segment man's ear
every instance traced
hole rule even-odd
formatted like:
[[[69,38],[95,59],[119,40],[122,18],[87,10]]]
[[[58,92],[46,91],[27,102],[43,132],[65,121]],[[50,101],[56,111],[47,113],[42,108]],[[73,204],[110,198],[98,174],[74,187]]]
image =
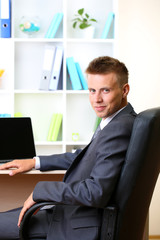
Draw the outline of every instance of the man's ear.
[[[129,93],[130,87],[128,83],[126,83],[125,85],[124,83],[123,90],[123,98],[127,97],[128,93]]]

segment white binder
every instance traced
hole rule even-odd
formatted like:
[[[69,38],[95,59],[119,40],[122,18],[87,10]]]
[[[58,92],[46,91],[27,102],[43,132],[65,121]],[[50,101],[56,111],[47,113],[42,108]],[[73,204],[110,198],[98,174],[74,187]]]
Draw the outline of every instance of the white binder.
[[[56,47],[55,56],[54,63],[53,65],[51,77],[49,86],[49,90],[57,90],[58,88],[58,86],[60,78],[60,74],[62,65],[63,53],[63,48],[59,46]]]
[[[49,89],[49,85],[51,77],[52,69],[54,63],[55,53],[56,47],[52,45],[53,46],[49,45],[47,45],[45,46],[44,55],[43,64],[42,68],[42,72],[40,84],[40,90],[47,90]]]

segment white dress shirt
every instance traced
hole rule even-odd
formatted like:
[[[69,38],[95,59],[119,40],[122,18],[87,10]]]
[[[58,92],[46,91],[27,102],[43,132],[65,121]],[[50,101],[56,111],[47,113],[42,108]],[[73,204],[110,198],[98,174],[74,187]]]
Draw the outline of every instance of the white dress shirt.
[[[117,114],[125,108],[124,106],[123,108],[122,108],[110,116],[103,120],[102,118],[102,122],[101,120],[100,125],[101,130],[114,118]]]

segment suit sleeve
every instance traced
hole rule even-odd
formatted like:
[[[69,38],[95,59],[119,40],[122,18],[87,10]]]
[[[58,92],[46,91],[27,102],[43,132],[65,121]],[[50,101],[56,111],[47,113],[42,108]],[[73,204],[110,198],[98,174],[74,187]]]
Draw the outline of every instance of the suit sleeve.
[[[123,117],[122,121],[113,121],[109,128],[109,134],[105,129],[97,140],[95,155],[95,163],[91,170],[90,174],[87,178],[76,181],[68,182],[39,182],[36,186],[33,193],[33,197],[35,202],[44,201],[53,201],[57,203],[61,203],[69,205],[82,205],[96,207],[104,207],[107,203],[112,195],[113,191],[118,179],[124,161],[130,138],[133,122],[133,117]]]
[[[62,154],[56,154],[48,156],[39,156],[40,160],[40,171],[57,170],[67,170],[77,156],[82,150],[83,149],[78,149],[73,153],[69,153],[69,152]]]

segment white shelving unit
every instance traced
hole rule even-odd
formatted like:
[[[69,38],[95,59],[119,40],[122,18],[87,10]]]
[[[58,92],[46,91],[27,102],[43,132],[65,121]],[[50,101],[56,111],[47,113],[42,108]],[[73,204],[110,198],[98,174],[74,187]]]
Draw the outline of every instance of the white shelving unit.
[[[96,116],[90,106],[88,99],[88,90],[75,91],[67,88],[66,58],[73,56],[75,60],[79,62],[83,72],[91,60],[96,57],[104,55],[115,56],[115,39],[101,39],[101,35],[109,12],[114,11],[116,17],[117,0],[83,0],[79,1],[71,0],[12,0],[12,37],[9,39],[0,39],[0,68],[4,68],[5,72],[0,83],[0,113],[10,113],[12,117],[16,112],[21,112],[23,116],[27,116],[31,117],[36,145],[37,154],[49,154],[70,151],[74,148],[83,147],[88,143],[92,135]],[[63,89],[55,91],[40,91],[39,88],[43,59],[43,53],[45,44],[58,45],[62,46],[64,50],[63,69]],[[84,7],[85,11],[92,17],[96,18],[98,22],[95,25],[95,36],[93,39],[75,38],[75,31],[72,27],[72,20],[78,9]],[[62,130],[57,142],[46,142],[52,114],[55,112],[63,112]],[[38,16],[40,21],[40,31],[31,37],[29,37],[20,30],[19,25],[23,16]],[[58,12],[64,12],[63,21],[54,39],[48,39],[44,38],[54,14]],[[72,141],[72,133],[79,133],[79,141],[75,142]]]

